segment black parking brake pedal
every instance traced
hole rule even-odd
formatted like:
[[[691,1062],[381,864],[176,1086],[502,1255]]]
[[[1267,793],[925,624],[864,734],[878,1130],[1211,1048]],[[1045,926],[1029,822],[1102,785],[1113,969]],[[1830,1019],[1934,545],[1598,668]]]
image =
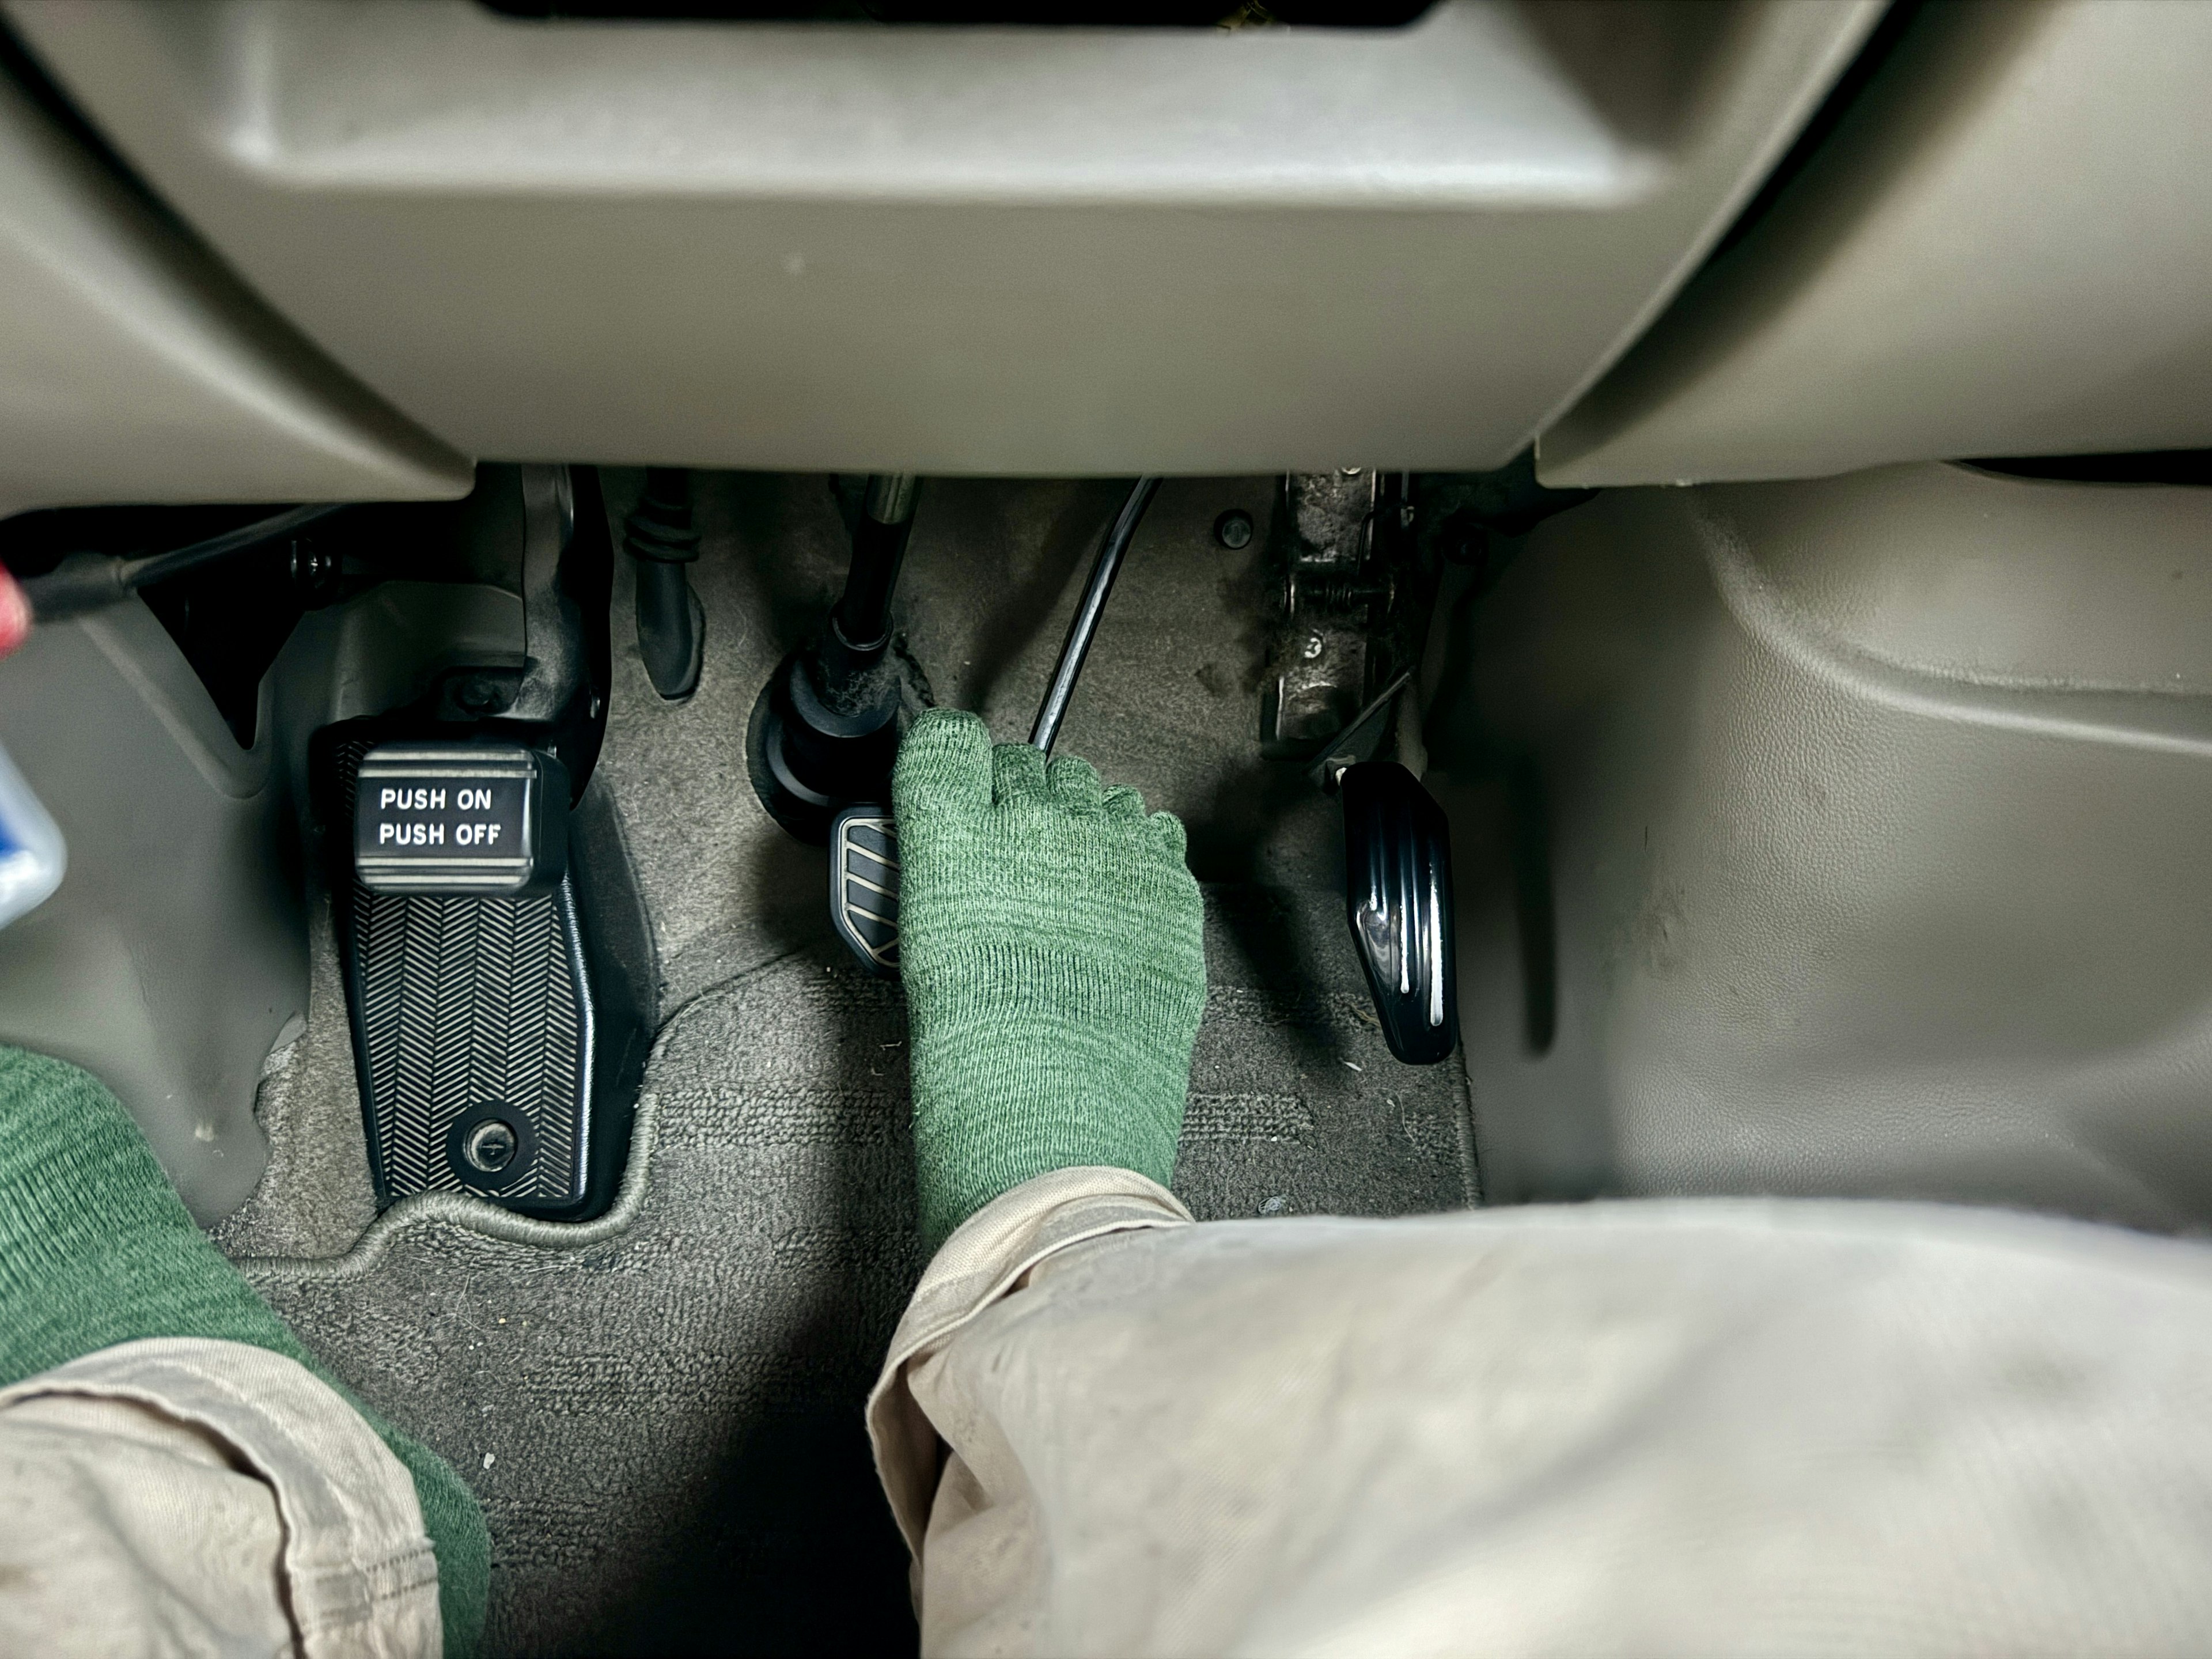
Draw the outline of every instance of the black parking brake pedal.
[[[560,1211],[583,1202],[589,1182],[588,1086],[594,1035],[588,985],[580,981],[581,928],[568,875],[568,774],[556,758],[515,744],[404,742],[356,750],[353,785],[356,890],[350,915],[357,1023],[377,1186],[387,1200],[424,1190],[469,1190],[525,1209]]]
[[[454,565],[521,601],[522,648],[502,663],[467,639],[426,635],[424,665],[406,702],[324,727],[310,743],[310,763],[327,849],[372,1176],[380,1206],[425,1191],[465,1194],[545,1219],[589,1219],[611,1203],[626,1149],[631,1108],[653,1032],[657,982],[647,927],[611,802],[587,785],[604,732],[610,678],[608,607],[612,550],[603,507],[588,469],[488,469],[462,520],[474,538]],[[426,607],[426,628],[466,606]]]
[[[888,975],[898,972],[898,911],[899,872],[896,825],[890,808],[879,801],[848,805],[836,814],[830,823],[830,907],[833,927],[861,967],[872,973]],[[1100,546],[1028,740],[1042,753],[1050,754],[1124,556],[1161,482],[1156,476],[1139,478]]]

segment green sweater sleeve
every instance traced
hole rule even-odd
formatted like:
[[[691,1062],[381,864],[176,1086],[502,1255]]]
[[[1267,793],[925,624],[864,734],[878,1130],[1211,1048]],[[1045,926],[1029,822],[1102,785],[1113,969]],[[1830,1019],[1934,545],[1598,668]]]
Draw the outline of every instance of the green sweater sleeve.
[[[441,1619],[448,1655],[468,1656],[481,1633],[489,1583],[489,1537],[474,1496],[442,1458],[368,1411],[309,1353],[194,1223],[131,1120],[109,1091],[80,1068],[0,1045],[0,1387],[108,1346],[146,1337],[199,1337],[259,1346],[296,1360],[333,1387],[372,1426],[411,1474],[439,1565]]]

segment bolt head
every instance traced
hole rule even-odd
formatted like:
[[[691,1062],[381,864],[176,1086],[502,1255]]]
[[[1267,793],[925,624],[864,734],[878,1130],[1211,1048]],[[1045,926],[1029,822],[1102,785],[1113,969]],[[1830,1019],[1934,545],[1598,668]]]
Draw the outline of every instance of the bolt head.
[[[483,676],[471,676],[462,681],[454,691],[455,701],[465,709],[472,713],[484,713],[495,710],[503,702],[501,689],[495,681]]]
[[[1233,508],[1224,512],[1216,519],[1212,532],[1219,545],[1231,550],[1238,550],[1249,546],[1254,538],[1255,528],[1251,515],[1241,509]]]
[[[513,1126],[502,1120],[490,1119],[476,1126],[467,1135],[464,1148],[465,1156],[474,1168],[487,1174],[495,1174],[505,1169],[515,1156],[520,1141]]]
[[[289,564],[293,581],[300,593],[311,599],[321,597],[333,586],[339,572],[337,556],[329,549],[309,540],[295,540],[290,544]]]

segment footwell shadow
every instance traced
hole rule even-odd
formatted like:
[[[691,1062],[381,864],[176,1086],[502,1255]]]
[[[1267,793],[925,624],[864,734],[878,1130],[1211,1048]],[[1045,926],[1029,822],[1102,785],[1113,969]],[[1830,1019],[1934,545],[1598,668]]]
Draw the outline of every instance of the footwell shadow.
[[[1266,882],[1266,874],[1259,866],[1259,851],[1272,837],[1272,834],[1291,813],[1312,807],[1318,799],[1318,791],[1302,765],[1255,758],[1225,769],[1202,808],[1185,814],[1189,866],[1200,882],[1234,883]]]
[[[745,891],[749,914],[757,919],[767,954],[781,954],[797,949],[829,948],[837,944],[830,920],[829,861],[826,849],[802,842],[788,834],[780,831],[762,836],[752,860],[738,872]]]
[[[1523,1039],[1528,1054],[1541,1056],[1552,1049],[1557,1030],[1558,976],[1557,925],[1551,857],[1550,811],[1542,775],[1533,759],[1523,757],[1510,763],[1507,776],[1510,863],[1523,994]]]
[[[902,999],[895,982],[869,979],[830,951],[805,951],[808,999],[829,1008],[829,1058],[812,1056],[794,1082],[823,1106],[813,1119],[785,1121],[781,1133],[811,1140],[815,1155],[769,1202],[765,1255],[753,1263],[798,1291],[766,1316],[777,1328],[732,1410],[726,1437],[660,1532],[664,1541],[648,1577],[586,1630],[569,1652],[630,1655],[913,1655],[919,1642],[907,1578],[908,1556],[875,1474],[864,1418],[865,1401],[920,1273]]]
[[[1280,1029],[1287,1033],[1298,1064],[1310,1069],[1332,1066],[1342,1060],[1336,1030],[1324,1006],[1319,988],[1328,981],[1319,957],[1334,941],[1319,936],[1310,908],[1262,887],[1210,886],[1207,895],[1217,943],[1234,952],[1236,962],[1209,963],[1209,979],[1218,982],[1255,984],[1273,1007]]]
[[[725,514],[741,561],[750,571],[778,656],[820,634],[842,588],[848,550],[835,496],[823,478],[733,473],[716,479],[723,494],[716,507]]]
[[[863,1306],[839,1298],[793,1333],[782,1365],[709,1477],[701,1511],[649,1583],[569,1650],[578,1654],[907,1656],[916,1651],[919,1636],[908,1595],[906,1550],[882,1497],[862,1424],[861,1406],[890,1335]]]

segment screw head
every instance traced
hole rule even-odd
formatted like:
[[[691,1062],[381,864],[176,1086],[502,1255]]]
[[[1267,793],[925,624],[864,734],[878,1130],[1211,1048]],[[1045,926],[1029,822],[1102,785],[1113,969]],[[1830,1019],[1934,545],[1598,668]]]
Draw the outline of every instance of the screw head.
[[[310,601],[320,599],[334,587],[339,573],[337,555],[329,549],[310,540],[294,540],[289,550],[290,574],[298,593]]]
[[[1254,538],[1255,527],[1251,515],[1241,509],[1231,508],[1221,514],[1214,523],[1213,534],[1219,545],[1231,550],[1239,550],[1249,545]]]
[[[462,708],[471,713],[482,714],[496,710],[503,702],[501,689],[495,681],[486,676],[470,676],[460,682],[454,690],[454,698]]]
[[[519,1147],[519,1139],[514,1126],[501,1119],[490,1119],[478,1124],[468,1133],[463,1147],[465,1157],[474,1168],[486,1174],[495,1174],[505,1169],[513,1160]]]

